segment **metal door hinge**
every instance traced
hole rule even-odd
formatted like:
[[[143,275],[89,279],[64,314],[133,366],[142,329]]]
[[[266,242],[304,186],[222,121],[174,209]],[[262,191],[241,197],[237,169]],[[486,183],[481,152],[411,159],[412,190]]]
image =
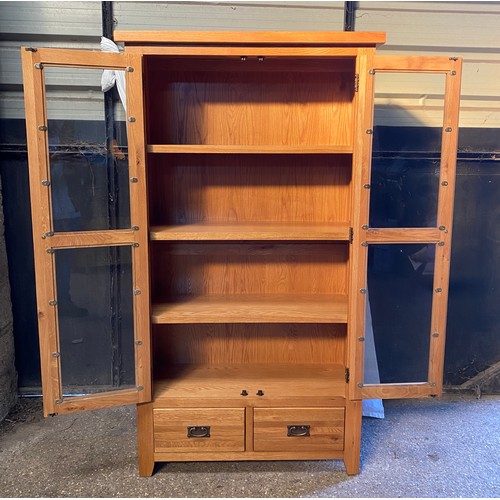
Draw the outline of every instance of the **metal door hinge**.
[[[350,377],[350,372],[349,368],[345,368],[345,379],[346,383],[349,383]]]
[[[349,229],[349,241],[352,245],[353,241],[353,233],[354,235],[353,229],[351,226]]]
[[[354,88],[355,92],[358,92],[359,90],[359,75],[357,72],[355,75],[355,79]]]

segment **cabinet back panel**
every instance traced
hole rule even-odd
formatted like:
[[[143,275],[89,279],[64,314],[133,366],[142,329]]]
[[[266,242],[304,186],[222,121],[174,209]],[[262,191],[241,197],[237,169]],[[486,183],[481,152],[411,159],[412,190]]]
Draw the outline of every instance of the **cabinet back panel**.
[[[318,324],[203,324],[187,325],[153,325],[153,334],[155,361],[155,370],[160,372],[171,364],[266,364],[345,363],[344,354],[346,325],[332,324],[326,325]]]
[[[282,69],[278,71],[261,70],[273,64],[270,60],[254,66],[254,71],[241,70],[245,63],[233,60],[213,62],[213,68],[199,68],[194,64],[167,64],[166,71],[158,70],[158,63],[150,65],[151,81],[146,115],[149,119],[148,134],[148,143],[238,145],[351,145],[353,138],[352,128],[353,118],[354,71],[334,72],[329,70],[333,61],[324,61],[322,70],[316,61],[315,71],[303,72],[291,65],[289,70],[281,64]]]
[[[301,244],[288,242],[275,244],[261,243],[206,243],[168,244],[159,242],[152,247],[152,260],[153,300],[157,301],[176,295],[264,294],[347,294],[347,283],[348,243],[309,243]]]
[[[350,206],[351,155],[194,155],[150,155],[148,179],[150,194],[150,220],[152,225],[172,224],[254,222],[348,222]]]

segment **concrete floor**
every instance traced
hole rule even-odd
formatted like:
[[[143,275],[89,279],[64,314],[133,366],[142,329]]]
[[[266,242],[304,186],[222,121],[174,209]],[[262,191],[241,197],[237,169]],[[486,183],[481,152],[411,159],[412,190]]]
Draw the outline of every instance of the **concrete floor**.
[[[395,401],[385,401],[386,420],[363,419],[362,473],[355,477],[346,476],[341,461],[278,462],[198,463],[158,464],[152,478],[141,478],[137,476],[136,457],[135,408],[128,407],[43,419],[40,400],[22,400],[17,409],[0,426],[0,497],[310,497],[500,497],[500,397],[484,397],[478,400],[468,396],[449,396],[442,399]]]

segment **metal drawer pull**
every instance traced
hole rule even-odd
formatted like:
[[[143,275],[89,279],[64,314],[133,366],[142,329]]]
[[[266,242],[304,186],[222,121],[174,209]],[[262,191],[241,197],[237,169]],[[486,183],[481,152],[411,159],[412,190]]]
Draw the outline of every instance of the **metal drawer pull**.
[[[297,437],[310,436],[310,425],[288,425],[288,431],[287,436],[292,437]]]
[[[209,438],[210,436],[210,426],[190,426],[188,427],[187,428],[187,437],[190,438]]]

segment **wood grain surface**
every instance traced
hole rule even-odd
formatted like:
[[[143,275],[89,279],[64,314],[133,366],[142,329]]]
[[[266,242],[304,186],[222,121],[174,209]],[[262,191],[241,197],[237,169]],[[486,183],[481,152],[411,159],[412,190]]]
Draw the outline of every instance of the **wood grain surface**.
[[[327,224],[311,223],[276,223],[264,222],[258,223],[194,224],[163,226],[154,226],[150,228],[150,239],[161,241],[212,241],[225,240],[229,241],[240,240],[248,241],[255,240],[267,240],[276,241],[280,240],[301,241],[307,240],[318,241],[336,241],[349,239],[349,222],[340,222]]]
[[[254,408],[254,451],[311,451],[344,450],[344,408]],[[304,425],[310,426],[310,436],[293,437],[287,435],[289,425],[295,426]]]
[[[275,155],[280,154],[343,154],[352,153],[352,145],[307,145],[293,146],[283,145],[279,146],[271,145],[227,145],[171,144],[149,144],[147,147],[147,153],[172,154],[176,153],[187,154],[269,154]]]
[[[152,319],[153,323],[163,324],[194,323],[337,323],[347,323],[347,295],[272,295],[268,293],[263,294],[237,295],[212,295],[180,297],[169,302],[153,304]]]
[[[244,438],[245,434],[244,421],[245,412],[243,408],[192,408],[178,409],[167,408],[153,410],[154,434],[154,440],[155,452],[212,451],[244,451],[245,447]],[[192,426],[210,426],[210,437],[187,437],[187,429]]]
[[[315,397],[343,398],[345,394],[345,368],[339,364],[272,364],[263,364],[173,365],[165,368],[165,373],[155,381],[155,390],[154,395],[155,407],[167,406],[170,399],[182,398],[191,400],[194,407],[198,398],[219,400],[239,398],[245,406],[257,401],[263,403],[282,398],[300,399]],[[249,396],[240,396],[243,389],[247,390]],[[263,391],[263,396],[256,395],[259,389]]]
[[[210,44],[227,44],[231,45],[247,43],[255,44],[259,43],[276,45],[285,44],[303,45],[316,44],[349,45],[374,45],[384,43],[387,35],[383,32],[352,32],[316,31],[194,31],[151,31],[115,30],[113,38],[117,41],[147,44],[152,43],[176,43],[199,44],[205,43]]]
[[[179,70],[161,73],[162,77],[154,79],[155,85],[147,95],[147,114],[150,125],[148,143],[153,144],[257,146],[335,146],[350,147],[352,143],[354,72],[330,73],[326,64],[324,73],[302,72],[239,72],[235,68],[241,61],[225,61],[226,68],[216,72]]]
[[[342,324],[267,323],[229,324],[203,323],[201,324],[175,324],[161,325],[157,324],[153,325],[154,355],[154,366],[161,367],[180,363],[189,364],[205,364],[209,365],[224,364],[313,364],[344,363],[346,326]]]
[[[193,298],[191,305],[196,308],[196,296],[200,296],[199,305],[203,304],[204,296],[226,296],[237,295],[234,300],[234,306],[246,307],[244,303],[254,301],[258,304],[263,294],[288,295],[289,301],[299,308],[301,301],[305,301],[304,307],[314,304],[314,298],[307,295],[313,294],[318,296],[318,304],[323,302],[328,309],[328,302],[339,303],[335,297],[329,298],[321,295],[347,295],[347,261],[348,243],[329,243],[265,242],[261,243],[213,242],[160,243],[155,245],[151,256],[153,289],[153,303],[157,304],[178,296],[188,296]],[[213,299],[213,306],[223,306],[224,297]],[[286,297],[281,301],[286,308]]]
[[[174,154],[170,155],[149,155],[148,164],[150,221],[153,226],[158,225],[200,223],[283,223],[344,223],[350,221],[351,187],[351,155],[216,155]]]

